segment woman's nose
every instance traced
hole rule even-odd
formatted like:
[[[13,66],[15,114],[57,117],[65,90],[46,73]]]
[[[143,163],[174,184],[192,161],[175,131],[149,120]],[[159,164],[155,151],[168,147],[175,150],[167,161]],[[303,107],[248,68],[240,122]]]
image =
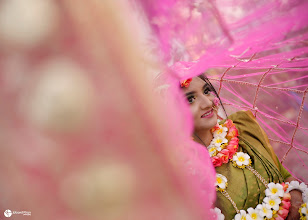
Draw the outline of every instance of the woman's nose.
[[[211,99],[210,98],[206,96],[202,96],[199,100],[200,100],[200,104],[199,104],[201,109],[206,109],[211,108],[213,104]]]

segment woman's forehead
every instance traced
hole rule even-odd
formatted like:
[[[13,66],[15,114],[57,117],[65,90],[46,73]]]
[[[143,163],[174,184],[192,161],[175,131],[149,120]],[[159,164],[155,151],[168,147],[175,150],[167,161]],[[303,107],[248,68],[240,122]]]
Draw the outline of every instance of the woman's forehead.
[[[184,89],[185,92],[195,91],[200,90],[202,90],[204,86],[206,83],[205,81],[198,77],[194,77],[190,83],[189,87],[185,88]]]

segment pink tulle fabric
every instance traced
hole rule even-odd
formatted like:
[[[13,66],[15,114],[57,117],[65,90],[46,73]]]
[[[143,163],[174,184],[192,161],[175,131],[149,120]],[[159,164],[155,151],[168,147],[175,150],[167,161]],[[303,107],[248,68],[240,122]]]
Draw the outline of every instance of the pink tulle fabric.
[[[306,141],[308,129],[307,125],[308,119],[307,95],[308,89],[307,69],[308,63],[307,55],[308,17],[307,11],[308,2],[303,0],[269,1],[246,1],[238,0],[230,1],[226,0],[190,1],[163,0],[159,1],[140,1],[146,11],[148,22],[160,40],[161,50],[165,61],[174,70],[170,75],[178,79],[188,78],[205,72],[218,92],[229,114],[239,110],[251,110],[267,134],[272,145],[280,161],[296,178],[307,183],[308,179],[308,150]]]
[[[0,111],[0,164],[2,177],[0,183],[1,198],[0,209],[2,213],[6,210],[11,210],[14,218],[82,220],[97,219],[120,220],[135,219],[214,219],[209,209],[215,197],[214,180],[214,170],[205,149],[195,144],[190,137],[189,117],[184,117],[185,113],[173,107],[168,108],[153,94],[151,85],[145,76],[143,66],[140,62],[143,56],[130,28],[135,29],[142,28],[129,18],[131,12],[126,4],[121,4],[116,1],[83,1],[79,0],[43,1],[32,0],[26,3],[31,15],[17,1],[5,1],[0,4],[0,93],[1,104]],[[19,16],[24,18],[22,26],[15,21]],[[32,216],[19,216],[21,211],[25,211]],[[23,27],[29,29],[25,33]]]

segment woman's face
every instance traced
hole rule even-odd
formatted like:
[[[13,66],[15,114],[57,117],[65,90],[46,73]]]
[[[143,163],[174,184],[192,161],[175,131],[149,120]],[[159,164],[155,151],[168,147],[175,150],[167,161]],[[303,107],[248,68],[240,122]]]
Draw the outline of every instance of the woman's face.
[[[217,123],[217,112],[213,110],[213,101],[215,97],[213,92],[208,84],[204,81],[198,77],[194,77],[190,83],[189,87],[182,88],[185,94],[190,106],[194,119],[194,129],[196,133],[204,131],[209,130],[214,127]]]

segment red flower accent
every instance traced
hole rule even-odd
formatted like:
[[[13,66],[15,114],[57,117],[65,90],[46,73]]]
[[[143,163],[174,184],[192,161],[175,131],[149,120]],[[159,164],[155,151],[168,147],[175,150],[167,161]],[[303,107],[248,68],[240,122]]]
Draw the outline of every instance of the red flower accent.
[[[289,200],[290,202],[291,196],[291,194],[289,193],[284,193],[282,201],[283,200],[288,202]]]
[[[215,132],[215,131],[220,129],[218,122],[211,130],[212,133]]]
[[[237,137],[238,135],[238,130],[234,127],[236,126],[234,126],[230,128],[227,135],[227,138],[230,139],[234,137]]]
[[[233,121],[229,119],[227,119],[224,124],[226,125],[228,129],[229,129],[234,126]]]
[[[229,159],[229,151],[225,149],[224,148],[224,152],[221,151],[221,152],[217,154],[217,157],[221,158],[222,163],[228,163]]]
[[[282,200],[281,204],[282,202],[282,208],[287,209],[285,210],[289,210],[289,209],[291,205],[290,201],[288,201]]]
[[[284,220],[284,218],[279,215],[274,219],[277,220]]]
[[[238,144],[239,140],[237,137],[232,137],[234,138],[231,138],[230,144],[232,142],[233,144],[233,142],[237,144]]]
[[[219,153],[221,153],[228,156],[229,159],[230,157],[230,151],[228,149],[224,149]]]
[[[287,188],[288,190],[289,185],[284,183],[281,183],[281,184],[283,187],[284,192],[286,192]]]
[[[233,137],[229,143],[227,147],[227,150],[229,150],[229,158],[231,159],[237,150],[238,149],[238,145],[239,139],[237,137]]]
[[[288,216],[289,210],[287,209],[282,209],[278,211],[278,215],[284,219]]]
[[[212,158],[212,162],[215,168],[216,167],[221,166],[222,165],[222,161],[221,158],[217,157],[219,156],[215,156],[213,157]]]
[[[228,163],[229,159],[231,159],[235,153],[237,149],[233,148],[235,150],[230,151],[229,149],[224,149],[221,151],[219,152],[227,156],[227,162],[226,163]],[[222,162],[225,163],[224,161]]]
[[[229,152],[229,158],[231,159],[237,150],[237,145],[229,145],[228,144],[227,149]]]
[[[183,80],[181,83],[181,88],[185,87],[188,88],[192,80],[192,78],[188,78],[190,79]]]

